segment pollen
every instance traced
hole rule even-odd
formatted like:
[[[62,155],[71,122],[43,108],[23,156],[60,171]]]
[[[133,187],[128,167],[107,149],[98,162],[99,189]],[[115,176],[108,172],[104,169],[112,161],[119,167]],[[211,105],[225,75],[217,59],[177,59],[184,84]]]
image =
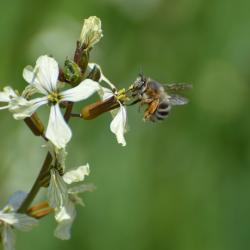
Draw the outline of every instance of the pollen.
[[[48,99],[50,103],[55,104],[59,102],[61,98],[60,94],[57,92],[52,92],[48,95]]]

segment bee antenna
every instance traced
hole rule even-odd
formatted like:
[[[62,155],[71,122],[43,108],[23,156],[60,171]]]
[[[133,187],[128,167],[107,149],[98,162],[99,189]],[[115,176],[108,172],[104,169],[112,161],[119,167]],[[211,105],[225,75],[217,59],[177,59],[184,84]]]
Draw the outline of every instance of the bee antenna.
[[[143,67],[140,67],[139,76],[142,78],[144,78],[144,74],[142,68]]]

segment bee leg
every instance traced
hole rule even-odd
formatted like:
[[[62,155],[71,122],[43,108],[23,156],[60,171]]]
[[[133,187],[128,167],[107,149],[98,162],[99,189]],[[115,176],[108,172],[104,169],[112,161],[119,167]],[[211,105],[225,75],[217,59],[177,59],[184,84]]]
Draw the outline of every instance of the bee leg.
[[[147,109],[145,110],[144,115],[144,119],[147,120],[151,117],[152,114],[156,111],[159,104],[159,101],[158,100],[154,100],[156,101],[152,101],[151,104],[150,102]]]

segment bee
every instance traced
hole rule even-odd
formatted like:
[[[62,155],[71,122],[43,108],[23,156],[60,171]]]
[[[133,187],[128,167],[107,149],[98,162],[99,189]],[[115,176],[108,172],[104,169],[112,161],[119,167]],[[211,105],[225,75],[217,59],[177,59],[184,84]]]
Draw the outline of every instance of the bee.
[[[184,97],[174,94],[178,91],[188,89],[192,87],[192,85],[184,83],[162,84],[150,78],[140,74],[139,76],[129,88],[128,90],[121,91],[113,90],[114,95],[107,99],[96,102],[85,107],[81,111],[81,118],[88,120],[93,119],[102,114],[108,111],[110,111],[119,107],[121,103],[126,106],[131,106],[137,103],[141,106],[148,105],[144,113],[144,120],[149,120],[153,122],[164,120],[168,115],[173,105],[185,105],[189,101]],[[120,95],[124,98],[119,98]]]
[[[182,83],[162,84],[148,77],[140,75],[136,80],[132,86],[130,87],[131,95],[135,100],[130,105],[140,102],[140,106],[148,105],[144,113],[144,120],[149,120],[153,122],[161,121],[167,118],[172,107],[176,105],[183,105],[188,103],[188,99],[176,94],[177,91],[188,89],[192,87],[192,84]]]

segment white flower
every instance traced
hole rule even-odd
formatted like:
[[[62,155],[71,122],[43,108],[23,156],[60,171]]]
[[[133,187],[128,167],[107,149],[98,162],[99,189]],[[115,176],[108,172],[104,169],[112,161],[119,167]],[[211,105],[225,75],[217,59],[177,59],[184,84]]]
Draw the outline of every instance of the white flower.
[[[88,176],[90,172],[89,168],[89,164],[86,165],[82,166],[81,166],[74,170],[69,171],[64,174],[63,176],[63,180],[68,184],[72,184],[74,182],[78,182],[83,181],[86,175]]]
[[[16,99],[15,104],[12,104],[12,111],[14,114],[16,119],[23,119],[30,116],[41,106],[48,103],[51,105],[49,120],[45,136],[58,148],[64,148],[71,138],[72,134],[70,129],[65,121],[60,109],[59,104],[64,101],[75,102],[86,99],[99,89],[98,83],[89,79],[82,81],[78,86],[64,91],[60,91],[58,79],[59,69],[57,62],[52,58],[46,55],[38,58],[35,68],[32,71],[29,66],[24,69],[23,74],[24,79],[30,84],[37,89],[39,93],[43,94],[46,96],[33,99],[29,101],[20,100]]]
[[[122,144],[122,146],[126,146],[126,143],[124,135],[126,131],[127,116],[125,107],[120,103],[120,108],[119,108],[117,113],[113,119],[110,125],[110,129],[116,136],[117,140],[119,144]]]
[[[126,146],[126,142],[124,137],[125,131],[126,133],[127,121],[127,114],[126,110],[124,106],[121,102],[118,101],[121,107],[117,109],[110,112],[112,113],[113,119],[110,125],[110,128],[111,132],[115,134],[118,142],[120,144],[122,144],[122,146]],[[104,87],[100,87],[100,89],[98,92],[102,99],[103,100],[105,100],[112,97],[117,95],[117,93],[115,85],[109,81],[103,73],[101,67],[97,64],[93,63],[89,63],[88,66],[87,70],[87,74],[89,74],[95,67],[99,70],[100,74],[100,77],[99,82],[103,82],[107,84],[111,89],[106,88]]]
[[[14,245],[15,243],[15,239],[13,229],[17,229],[25,232],[29,231],[34,227],[38,225],[38,221],[35,219],[28,216],[24,214],[20,214],[15,212],[19,207],[25,198],[26,197],[26,193],[20,191],[15,193],[10,197],[8,204],[0,211],[0,229],[2,241],[4,249],[5,250],[11,250],[15,249]]]
[[[84,20],[83,28],[82,29],[79,40],[81,44],[81,46],[84,46],[84,48],[90,48],[94,46],[103,36],[102,30],[101,27],[101,21],[98,17],[94,16],[92,16],[87,19]]]
[[[71,234],[70,233],[72,225],[76,216],[76,212],[75,205],[77,204],[81,204],[79,205],[84,206],[84,204],[82,200],[78,195],[79,194],[88,191],[93,191],[96,187],[92,184],[83,184],[68,189],[68,194],[69,196],[68,203],[57,212],[55,217],[58,224],[56,228],[54,233],[56,237],[63,240],[67,240],[70,239]]]
[[[5,103],[9,103],[5,106],[0,107],[0,110],[6,109],[10,108],[10,103],[12,99],[17,97],[17,94],[16,93],[11,87],[7,86],[8,87],[4,87],[3,91],[0,92],[0,104],[1,102]]]
[[[79,188],[73,187],[75,188],[68,188],[67,185],[77,182],[83,181],[86,175],[89,175],[89,164],[81,166],[74,170],[68,171],[62,177],[56,169],[51,169],[51,178],[48,193],[48,199],[50,206],[55,209],[55,218],[58,223],[58,225],[55,231],[55,236],[60,239],[65,240],[70,238],[70,230],[73,222],[76,216],[75,203],[82,203],[80,198],[75,194],[81,192],[88,191],[89,189],[85,187],[79,186]]]

